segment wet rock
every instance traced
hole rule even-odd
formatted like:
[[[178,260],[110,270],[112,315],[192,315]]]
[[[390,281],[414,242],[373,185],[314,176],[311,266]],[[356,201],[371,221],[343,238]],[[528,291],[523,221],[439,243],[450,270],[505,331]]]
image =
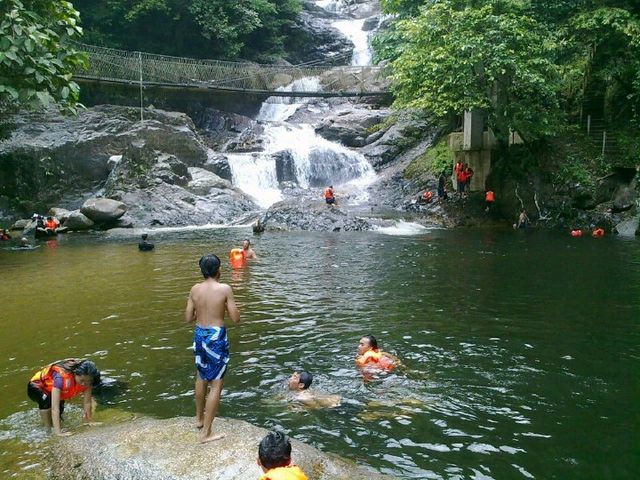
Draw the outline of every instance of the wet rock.
[[[193,419],[183,417],[163,420],[140,418],[125,423],[103,427],[95,427],[65,438],[60,438],[55,447],[55,460],[47,463],[52,466],[51,477],[61,480],[107,480],[116,479],[139,480],[153,479],[160,480],[246,480],[259,478],[262,473],[256,462],[258,444],[267,432],[244,421],[221,418],[216,418],[214,428],[217,432],[225,434],[225,438],[209,445],[200,445],[197,441],[197,431],[193,426]],[[292,440],[292,458],[313,480],[372,480],[390,478],[358,466],[353,462],[320,451],[296,440]]]
[[[199,195],[207,195],[214,189],[231,189],[232,185],[230,181],[222,178],[211,172],[201,168],[193,167],[188,170],[192,180],[188,183],[187,189],[192,192]]]
[[[94,222],[101,223],[113,222],[123,216],[127,210],[126,205],[118,201],[106,198],[92,198],[85,202],[80,209],[81,213]]]
[[[223,154],[214,152],[210,149],[206,163],[201,167],[215,174],[221,178],[232,181],[232,174],[230,166],[227,157]]]
[[[79,211],[79,210],[71,212],[66,220],[63,225],[71,230],[77,231],[86,230],[93,228],[94,222]]]
[[[29,219],[21,219],[16,221],[11,225],[10,230],[24,230],[32,221]]]
[[[639,231],[640,217],[637,216],[630,219],[624,221],[616,225],[615,229],[618,234],[622,237],[633,237],[637,235]]]
[[[613,199],[613,212],[620,212],[628,210],[634,206],[638,195],[635,189],[632,185],[620,185],[614,194]]]
[[[336,116],[332,116],[328,118],[315,128],[316,133],[331,141],[337,141],[348,147],[361,147],[365,145],[365,138],[368,139],[371,133],[370,129],[381,122],[389,115],[385,112],[377,111],[359,110]]]
[[[297,176],[295,162],[291,152],[288,150],[274,153],[272,156],[275,160],[276,164],[276,176],[279,183],[288,182],[297,183]]]
[[[291,26],[289,37],[291,42],[286,45],[286,49],[289,54],[289,59],[293,64],[297,64],[317,60],[329,60],[333,58],[343,61],[348,55],[352,53],[354,48],[353,44],[336,29],[330,26],[326,20],[317,17],[308,11],[301,11],[297,23]]]
[[[62,208],[58,207],[54,207],[50,209],[49,210],[48,214],[58,219],[61,224],[65,222],[71,212],[69,210]]]
[[[286,200],[272,205],[262,218],[261,222],[266,230],[278,230],[289,231],[294,230],[317,231],[356,231],[371,230],[374,226],[368,219],[357,216],[347,210],[334,206],[330,206],[321,201],[313,200],[301,200]]]

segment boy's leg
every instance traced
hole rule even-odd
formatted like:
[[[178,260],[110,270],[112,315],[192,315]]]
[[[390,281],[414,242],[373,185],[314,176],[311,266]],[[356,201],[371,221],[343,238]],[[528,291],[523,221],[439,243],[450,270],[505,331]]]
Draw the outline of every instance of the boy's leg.
[[[218,410],[223,383],[223,379],[218,380],[214,380],[210,382],[210,390],[206,400],[203,426],[200,438],[201,443],[205,443],[218,440],[224,437],[224,434],[219,434],[213,435],[211,429],[212,423]]]
[[[40,412],[40,414],[43,424],[47,430],[49,432],[52,428],[52,422],[51,409],[42,409],[38,411]]]
[[[202,428],[204,420],[204,415],[205,405],[207,386],[208,382],[202,379],[201,378],[199,372],[196,373],[195,390],[196,414],[196,428]]]

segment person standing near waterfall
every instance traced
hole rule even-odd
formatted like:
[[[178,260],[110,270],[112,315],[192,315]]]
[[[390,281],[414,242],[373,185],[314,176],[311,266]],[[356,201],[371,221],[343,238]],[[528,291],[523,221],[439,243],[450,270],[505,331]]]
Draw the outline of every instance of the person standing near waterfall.
[[[191,288],[185,312],[185,323],[195,323],[194,340],[193,345],[197,372],[195,384],[196,416],[196,427],[201,428],[200,443],[206,443],[221,439],[225,436],[221,434],[213,435],[212,424],[219,407],[224,377],[229,359],[229,343],[224,323],[226,312],[236,325],[240,322],[240,312],[236,305],[232,289],[229,285],[219,282],[221,260],[214,254],[208,254],[201,257],[199,264],[204,280]]]
[[[336,201],[335,196],[332,185],[328,186],[330,187],[325,188],[323,195],[325,199],[326,204],[330,205],[334,205]]]

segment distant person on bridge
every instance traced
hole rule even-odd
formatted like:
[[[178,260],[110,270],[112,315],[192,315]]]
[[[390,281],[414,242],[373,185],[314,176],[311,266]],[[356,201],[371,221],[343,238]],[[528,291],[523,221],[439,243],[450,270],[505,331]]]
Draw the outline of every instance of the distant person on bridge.
[[[323,195],[325,199],[326,204],[331,205],[332,205],[336,204],[336,200],[332,185],[328,186],[330,187],[325,188]]]

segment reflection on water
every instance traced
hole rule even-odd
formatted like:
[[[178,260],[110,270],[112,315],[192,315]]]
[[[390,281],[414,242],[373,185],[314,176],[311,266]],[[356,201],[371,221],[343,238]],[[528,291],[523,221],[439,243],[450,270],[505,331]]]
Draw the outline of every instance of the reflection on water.
[[[606,239],[575,239],[541,233],[476,231],[408,231],[412,236],[392,236],[379,233],[330,234],[274,233],[253,238],[258,259],[236,269],[225,263],[222,277],[232,285],[242,313],[242,325],[229,327],[232,356],[220,413],[265,427],[280,425],[297,438],[401,478],[627,478],[640,467],[637,443],[630,440],[638,429],[639,297],[640,256],[637,243]],[[68,235],[30,252],[0,250],[4,282],[0,288],[3,334],[0,343],[0,383],[4,398],[0,408],[0,472],[21,477],[38,468],[35,453],[45,439],[37,425],[37,411],[24,393],[30,373],[50,361],[69,356],[91,356],[107,376],[129,386],[97,411],[107,423],[128,412],[165,417],[194,414],[191,328],[182,322],[189,287],[199,280],[198,258],[211,251],[224,259],[246,234],[243,229],[151,232],[157,251],[146,254],[137,251],[137,236],[115,238]],[[405,368],[365,383],[354,366],[357,341],[365,333],[374,333],[383,349],[401,358]],[[298,409],[286,401],[285,381],[294,370],[313,371],[315,391],[343,396],[341,406],[330,409]],[[80,419],[80,409],[70,409],[64,422],[72,428]]]

